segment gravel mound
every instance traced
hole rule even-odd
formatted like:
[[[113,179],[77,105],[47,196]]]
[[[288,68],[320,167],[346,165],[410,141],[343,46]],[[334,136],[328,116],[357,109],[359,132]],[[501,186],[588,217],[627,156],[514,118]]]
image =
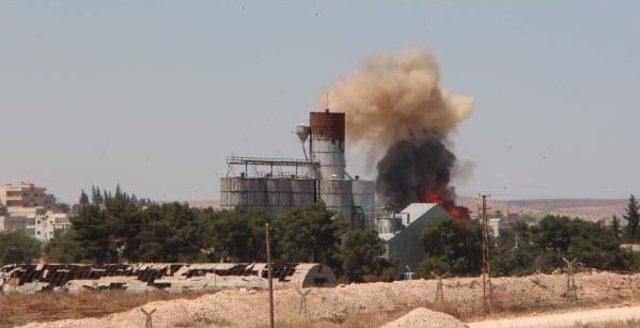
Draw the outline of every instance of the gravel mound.
[[[400,318],[384,325],[379,328],[464,328],[469,327],[462,322],[454,317],[444,313],[432,311],[425,308],[417,308]]]

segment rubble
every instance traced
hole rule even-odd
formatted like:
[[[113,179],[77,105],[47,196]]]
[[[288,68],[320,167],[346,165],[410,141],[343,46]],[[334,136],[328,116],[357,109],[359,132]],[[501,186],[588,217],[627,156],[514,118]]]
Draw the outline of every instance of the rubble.
[[[0,268],[0,290],[5,293],[34,293],[44,291],[57,291],[74,292],[112,290],[121,290],[133,292],[141,292],[159,289],[174,292],[210,290],[216,290],[239,287],[261,289],[267,289],[268,266],[264,263],[210,263],[190,264],[168,263],[140,263],[136,264],[109,264],[105,265],[65,264],[11,265]],[[272,270],[275,281],[274,288],[287,288],[293,286],[304,288],[313,286],[326,287],[335,287],[335,277],[329,266],[313,263],[280,263],[272,265]]]

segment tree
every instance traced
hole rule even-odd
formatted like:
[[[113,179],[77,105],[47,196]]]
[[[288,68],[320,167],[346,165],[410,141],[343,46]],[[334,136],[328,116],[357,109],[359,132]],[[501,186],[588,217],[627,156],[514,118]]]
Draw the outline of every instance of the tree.
[[[385,267],[385,262],[381,257],[385,252],[385,242],[378,237],[378,233],[374,230],[370,229],[356,229],[348,232],[345,237],[339,252],[339,257],[342,263],[342,270],[344,275],[351,281],[362,281],[364,275],[381,275],[382,271]]]
[[[92,191],[91,202],[95,205],[101,205],[104,203],[104,199],[101,192],[99,187],[93,186],[92,187]]]
[[[41,243],[36,239],[19,233],[12,232],[8,233],[0,233],[0,265],[3,265],[11,263],[31,263],[37,260],[40,255],[41,249]]]
[[[627,236],[630,241],[638,241],[638,228],[640,224],[640,217],[638,201],[633,194],[631,194],[629,200],[627,207],[625,211],[624,219],[627,220]]]
[[[83,252],[83,250],[79,244],[76,235],[78,233],[73,230],[65,234],[56,236],[45,245],[44,253],[44,257],[47,262],[62,263],[75,263],[80,262],[89,258]]]
[[[77,246],[82,250],[83,258],[89,260],[99,263],[111,263],[117,261],[117,251],[112,241],[112,228],[107,220],[106,212],[97,205],[88,205],[80,208],[78,216],[71,218],[72,228],[71,233]]]
[[[530,274],[534,272],[536,268],[535,264],[536,257],[538,253],[536,247],[526,244],[525,244],[516,248],[502,252],[496,253],[492,260],[491,271],[493,275],[502,276],[508,276]]]
[[[347,225],[340,215],[336,220],[333,213],[328,211],[324,203],[316,203],[292,209],[276,219],[274,223],[274,237],[278,258],[284,261],[295,262],[316,262],[330,265],[334,268],[339,268],[340,266],[336,259],[342,235],[347,231]]]
[[[209,250],[208,260],[221,261],[259,262],[266,260],[265,247],[265,233],[264,229],[265,223],[269,222],[269,218],[265,212],[261,211],[249,211],[243,208],[237,208],[232,211],[215,212],[211,211],[204,211],[201,215],[201,222],[204,232],[203,248]]]
[[[153,204],[143,209],[137,209],[129,217],[128,223],[139,227],[134,234],[122,235],[122,253],[126,259],[134,261],[157,262],[190,262],[198,258],[203,244],[203,233],[198,220],[194,213],[187,204],[174,203],[158,205]],[[121,193],[119,197],[123,199],[127,198]]]
[[[531,242],[532,235],[531,230],[525,222],[518,221],[513,224],[513,229],[510,231],[502,231],[497,239],[497,243],[496,248],[491,250],[492,259],[491,268],[492,275],[505,276],[529,274],[535,271],[536,267],[536,258],[540,253],[539,247]]]
[[[463,275],[474,275],[480,273],[482,254],[482,243],[481,226],[477,221],[467,222],[452,219],[448,217],[438,217],[428,222],[421,237],[425,252],[425,257],[418,270],[422,276],[427,275],[431,270],[442,272],[448,271],[454,274]]]
[[[89,198],[87,194],[85,192],[83,188],[81,191],[81,193],[79,199],[79,205],[85,205],[89,204]]]
[[[615,214],[612,218],[612,222],[611,227],[612,232],[616,238],[620,238],[621,236],[621,231],[620,222],[617,216]]]
[[[600,224],[566,217],[546,216],[540,221],[538,225],[532,228],[532,243],[542,251],[536,258],[536,265],[544,271],[550,271],[562,265],[562,257],[576,257],[584,266],[602,269],[627,269],[629,256],[619,248],[620,240],[614,236],[613,232]]]

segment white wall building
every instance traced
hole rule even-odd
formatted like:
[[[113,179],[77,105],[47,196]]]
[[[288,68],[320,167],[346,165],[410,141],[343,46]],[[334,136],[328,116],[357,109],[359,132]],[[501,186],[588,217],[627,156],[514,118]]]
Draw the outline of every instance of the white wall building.
[[[24,234],[35,238],[45,243],[52,239],[59,234],[63,234],[69,231],[72,225],[70,221],[67,213],[55,213],[51,211],[48,211],[44,214],[31,214],[24,216],[0,216],[0,231],[24,233]]]
[[[29,219],[26,227],[27,233],[33,237],[45,243],[52,239],[59,234],[63,234],[69,231],[72,226],[67,213],[56,213],[49,211],[44,215],[38,215],[31,219]]]

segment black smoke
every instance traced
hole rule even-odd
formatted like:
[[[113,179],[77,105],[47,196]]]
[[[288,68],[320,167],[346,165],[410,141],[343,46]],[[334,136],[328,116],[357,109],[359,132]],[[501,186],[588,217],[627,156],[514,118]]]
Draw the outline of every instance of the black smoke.
[[[455,155],[446,148],[442,141],[436,138],[428,138],[424,140],[401,141],[391,146],[383,157],[377,164],[377,172],[376,187],[377,193],[385,199],[391,210],[399,211],[411,203],[421,201],[421,190],[424,188],[441,194],[447,191],[447,186],[451,178],[451,172],[456,159]]]

